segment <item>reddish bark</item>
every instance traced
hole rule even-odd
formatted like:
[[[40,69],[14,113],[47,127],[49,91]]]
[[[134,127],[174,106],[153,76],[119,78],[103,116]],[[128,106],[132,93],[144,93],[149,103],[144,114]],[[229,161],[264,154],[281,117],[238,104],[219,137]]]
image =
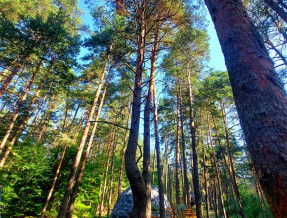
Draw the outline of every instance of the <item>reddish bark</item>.
[[[108,56],[101,74],[99,83],[97,91],[96,91],[93,103],[89,111],[88,119],[87,120],[81,140],[79,144],[75,159],[70,173],[69,178],[64,196],[61,206],[59,211],[58,218],[61,218],[65,216],[70,196],[72,190],[73,184],[76,174],[81,158],[85,143],[85,142],[87,138],[91,123],[90,121],[92,120],[95,110],[100,93],[106,71],[106,68],[108,64],[109,58],[109,54]]]
[[[248,17],[245,9],[241,1],[211,0],[205,0],[216,29],[225,59],[237,109],[241,125],[246,139],[247,145],[261,185],[263,190],[270,205],[273,215],[278,218],[287,216],[287,156],[286,158],[287,150],[286,144],[287,140],[287,132],[286,128],[287,124],[287,101],[286,94],[281,81],[276,73],[272,62],[261,38]]]

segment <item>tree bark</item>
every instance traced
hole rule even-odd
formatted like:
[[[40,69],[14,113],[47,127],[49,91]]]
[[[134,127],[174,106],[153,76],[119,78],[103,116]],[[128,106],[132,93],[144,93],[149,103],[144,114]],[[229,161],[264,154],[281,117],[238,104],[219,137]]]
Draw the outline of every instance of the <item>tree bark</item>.
[[[112,160],[111,165],[111,170],[110,175],[111,173],[110,180],[110,185],[109,183],[110,187],[109,192],[108,207],[107,218],[111,217],[110,216],[111,202],[112,192],[113,180],[114,174],[113,176],[114,170],[114,163],[115,151],[117,146],[118,140],[118,136],[120,135],[117,135],[117,139],[115,141],[113,148]]]
[[[163,177],[161,161],[160,146],[159,137],[159,133],[158,120],[159,122],[158,114],[156,97],[155,72],[156,65],[156,61],[158,50],[158,49],[160,30],[161,25],[158,21],[157,26],[155,38],[154,45],[152,53],[151,62],[151,73],[150,77],[151,81],[150,82],[152,87],[151,92],[153,98],[154,108],[154,121],[155,141],[155,147],[157,159],[157,172],[158,180],[159,196],[160,216],[162,218],[166,217],[165,216],[164,198],[163,183]]]
[[[142,175],[145,183],[146,189],[146,202],[147,200],[146,207],[146,215],[147,217],[151,217],[151,189],[150,168],[150,116],[152,104],[152,100],[153,96],[152,94],[154,90],[154,85],[152,82],[154,75],[154,71],[151,70],[150,77],[150,79],[148,93],[144,110],[144,136],[143,157],[143,168]],[[154,170],[153,168],[152,181],[154,184]],[[155,158],[154,161],[154,166],[155,164]],[[155,156],[155,152],[154,150],[154,154]]]
[[[118,198],[121,193],[122,191],[122,184],[123,172],[124,160],[124,156],[125,152],[126,144],[128,138],[128,134],[129,130],[128,129],[130,121],[130,117],[131,111],[129,108],[127,119],[127,123],[126,128],[127,128],[125,132],[124,140],[122,149],[121,154],[121,163],[119,175],[118,196]]]
[[[110,55],[108,55],[108,56],[101,74],[100,79],[93,103],[90,109],[87,121],[84,130],[76,155],[69,177],[66,189],[62,203],[59,211],[58,218],[62,218],[65,216],[69,200],[70,195],[72,190],[74,180],[76,175],[77,169],[79,165],[86,140],[87,138],[91,123],[90,121],[92,120],[97,103],[101,90],[106,71],[106,68],[108,64]]]
[[[201,210],[201,190],[199,180],[197,155],[196,144],[196,132],[194,120],[193,96],[192,89],[190,73],[189,69],[189,65],[187,65],[187,76],[188,88],[189,102],[190,128],[192,140],[192,149],[193,169],[193,182],[194,190],[196,205],[196,213],[199,218],[203,217]]]
[[[163,177],[161,161],[160,149],[159,134],[158,119],[159,121],[158,115],[156,97],[156,91],[154,87],[153,93],[154,105],[154,120],[155,138],[155,146],[157,158],[157,169],[158,181],[159,195],[160,213],[160,217],[163,218],[165,217],[164,195],[163,186]],[[156,48],[158,47],[156,46],[155,46]],[[155,81],[152,82],[155,83]],[[155,87],[155,85],[153,86]]]
[[[221,110],[222,114],[224,127],[227,146],[228,155],[231,169],[232,174],[231,174],[233,182],[234,191],[237,199],[240,210],[240,216],[241,214],[242,218],[245,218],[245,215],[243,205],[239,191],[239,189],[237,183],[236,174],[234,165],[233,161],[233,157],[231,151],[231,146],[229,138],[229,134],[227,125],[225,112],[224,105],[222,101],[220,101]]]
[[[168,145],[166,137],[166,135],[164,136],[165,146],[166,161],[166,165],[165,168],[166,166],[165,183],[165,193],[168,193],[168,183],[169,167],[169,152]]]
[[[214,209],[216,217],[217,218],[219,217],[218,212],[218,205],[217,198],[218,200],[217,195],[216,181],[214,179],[214,186],[213,184],[214,188],[214,193],[212,194],[214,194],[213,198],[214,204]]]
[[[12,97],[10,97],[12,92],[9,92],[8,97],[7,95],[7,100],[5,100],[5,101],[2,105],[0,111],[0,113],[3,111],[6,105],[9,101],[11,98]],[[11,90],[14,90],[15,86],[16,88],[17,83],[20,78],[19,75],[13,85],[13,87],[11,87]],[[16,99],[18,99],[17,97]]]
[[[90,153],[91,147],[92,149],[92,144],[94,140],[94,136],[96,132],[98,122],[100,115],[104,102],[106,92],[109,82],[112,67],[110,67],[109,73],[106,80],[105,85],[100,101],[97,112],[95,118],[95,120],[90,136],[83,159],[81,167],[72,193],[69,203],[68,212],[66,217],[71,218],[73,213],[75,201],[77,196],[84,172],[86,164],[87,161]]]
[[[19,115],[24,103],[25,102],[31,87],[32,87],[32,83],[33,84],[36,77],[37,76],[43,61],[43,59],[41,59],[38,64],[30,80],[25,92],[17,106],[17,108],[13,114],[12,116],[12,120],[9,125],[7,130],[1,142],[0,147],[0,154],[2,153],[2,149],[3,149],[12,131],[17,118],[18,118]],[[0,162],[0,168],[2,168],[5,161],[6,159],[4,154]]]
[[[13,70],[3,83],[3,84],[0,89],[0,98],[1,98],[3,94],[6,90],[8,87],[10,83],[21,67],[22,67],[23,63],[22,61],[21,61],[17,63]]]
[[[184,202],[187,207],[191,206],[190,205],[190,198],[189,183],[187,174],[188,174],[187,164],[186,155],[186,149],[184,131],[183,110],[182,101],[182,97],[181,86],[179,82],[179,90],[178,88],[179,94],[178,92],[179,99],[179,103],[180,119],[181,133],[182,151],[183,170],[184,182],[184,187],[183,185],[184,193]]]
[[[153,158],[153,162],[152,177],[152,184],[154,184],[155,174],[156,159],[156,151],[154,148]]]
[[[69,126],[67,133],[70,134],[73,127],[75,123],[76,117],[80,108],[82,104],[85,99],[85,97],[83,97],[80,101],[77,107],[72,120],[70,125]]]
[[[26,108],[22,117],[18,123],[18,127],[17,127],[11,140],[1,160],[0,161],[0,166],[1,168],[4,164],[17,138],[22,129],[22,128],[29,118],[29,113],[37,98],[48,76],[48,72],[45,77],[43,79],[37,90],[34,95],[32,99],[27,108]],[[49,70],[48,71],[49,73]]]
[[[128,141],[127,148],[125,154],[125,167],[127,176],[132,190],[133,196],[133,206],[131,214],[131,217],[144,218],[146,213],[146,206],[147,202],[146,195],[146,186],[143,178],[138,168],[136,161],[136,153],[138,145],[139,128],[140,116],[141,96],[142,84],[142,76],[144,60],[145,46],[146,24],[145,16],[146,8],[146,4],[145,0],[143,0],[140,7],[139,12],[139,30],[137,52],[137,60],[135,76],[135,81],[133,93],[133,98],[132,109],[130,133]]]
[[[232,184],[232,197],[234,201],[234,207],[237,218],[238,216],[237,208],[234,197],[233,192],[235,193],[236,192],[235,189],[238,188],[237,183],[235,186],[234,178],[231,173],[229,164],[228,163],[224,150],[225,150],[221,142],[218,132],[215,120],[213,116],[212,116],[214,127],[216,135],[217,140],[219,145],[221,149],[221,152],[225,166],[229,176],[231,184]],[[239,206],[239,202],[237,197],[236,199]],[[238,192],[239,194],[239,190],[237,190]],[[229,142],[229,139],[228,140]]]
[[[209,205],[208,196],[209,196],[207,180],[207,171],[205,155],[205,146],[203,142],[203,134],[201,130],[201,136],[202,152],[202,156],[204,172],[203,173],[204,177],[204,181],[205,195],[205,200],[206,210],[207,218],[211,217],[209,215]]]
[[[287,159],[286,155],[287,151],[286,143],[287,139],[287,132],[286,128],[287,124],[287,101],[286,94],[281,81],[275,71],[274,67],[261,38],[248,17],[245,9],[241,1],[205,0],[215,26],[222,48],[225,59],[239,117],[247,143],[247,145],[261,185],[272,210],[273,215],[278,218],[287,216]]]
[[[101,218],[102,216],[104,204],[105,192],[106,188],[107,180],[108,171],[110,158],[113,146],[111,145],[114,143],[115,143],[116,134],[117,134],[116,132],[117,128],[114,128],[113,139],[110,144],[108,154],[106,165],[104,181],[102,193],[101,202],[99,211],[99,215],[98,218]]]
[[[266,216],[268,218],[269,218],[269,216],[267,208],[265,203],[264,196],[261,189],[258,179],[256,172],[254,167],[252,167],[254,176],[254,179],[259,192],[259,194],[261,197],[262,202],[265,210]]]
[[[284,10],[284,9],[279,6],[275,1],[271,0],[264,0],[265,3],[273,10],[287,23],[287,14]]]
[[[209,134],[210,144],[212,148],[213,162],[215,169],[216,175],[218,186],[219,195],[221,206],[221,208],[224,218],[227,218],[224,206],[223,194],[222,193],[221,182],[219,172],[220,174],[219,169],[217,163],[217,162],[214,149],[213,141],[211,133],[211,130],[209,122],[209,117],[207,116],[208,133]]]
[[[180,190],[179,177],[180,153],[179,143],[180,143],[179,133],[180,129],[179,122],[180,122],[179,117],[179,96],[177,91],[177,104],[176,121],[176,141],[175,158],[175,183],[176,199],[176,203],[178,206],[181,202],[180,201]],[[177,81],[177,87],[178,85],[178,79]]]

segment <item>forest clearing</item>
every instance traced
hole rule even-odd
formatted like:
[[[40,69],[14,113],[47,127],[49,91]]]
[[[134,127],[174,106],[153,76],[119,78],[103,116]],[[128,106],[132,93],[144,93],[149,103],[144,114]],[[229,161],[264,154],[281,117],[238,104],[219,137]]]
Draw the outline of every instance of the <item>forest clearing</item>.
[[[0,217],[45,217],[70,218],[75,217],[148,218],[153,217],[204,218],[259,218],[287,218],[287,106],[286,85],[287,0],[101,0],[97,1],[73,0],[0,0]]]

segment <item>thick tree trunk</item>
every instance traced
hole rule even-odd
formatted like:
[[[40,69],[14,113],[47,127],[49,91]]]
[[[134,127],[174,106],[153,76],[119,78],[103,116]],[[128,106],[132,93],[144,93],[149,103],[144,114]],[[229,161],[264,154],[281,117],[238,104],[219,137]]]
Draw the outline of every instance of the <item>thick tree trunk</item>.
[[[193,169],[193,182],[194,190],[196,205],[196,213],[199,218],[203,217],[201,210],[201,190],[199,180],[197,155],[196,144],[196,131],[194,122],[193,101],[193,97],[191,81],[189,67],[189,65],[187,65],[187,75],[188,87],[189,103],[189,107],[190,113],[189,111],[190,119],[190,128],[192,140],[192,149]]]
[[[181,86],[179,82],[179,94],[178,92],[179,98],[180,117],[181,129],[181,133],[182,151],[183,171],[184,181],[184,187],[183,185],[184,193],[184,202],[187,207],[190,207],[190,198],[189,183],[187,174],[188,174],[187,164],[186,155],[185,134],[184,136],[184,124],[182,100],[182,97]]]
[[[108,64],[109,60],[109,54],[108,56],[101,74],[100,79],[93,103],[90,109],[87,121],[84,130],[76,155],[69,177],[66,189],[62,203],[59,211],[58,218],[62,218],[65,216],[70,196],[72,190],[73,184],[76,174],[81,158],[85,143],[85,142],[87,138],[91,123],[90,121],[92,120],[95,110],[100,93],[103,82],[106,72],[106,68]]]
[[[241,125],[247,142],[247,146],[256,170],[261,185],[272,210],[273,215],[278,218],[287,216],[287,160],[286,156],[287,150],[286,144],[287,136],[287,131],[285,127],[287,126],[287,98],[282,83],[279,79],[275,71],[271,60],[261,38],[248,17],[241,1],[205,0],[213,21],[221,44],[227,67],[237,109]]]
[[[139,19],[140,20],[139,29],[138,43],[137,52],[137,63],[135,75],[135,81],[133,93],[133,98],[132,109],[130,133],[128,141],[127,148],[125,154],[125,167],[127,176],[132,190],[133,196],[133,206],[131,214],[132,217],[142,218],[146,217],[146,206],[147,202],[146,195],[146,186],[143,178],[137,165],[136,160],[136,153],[138,145],[139,127],[141,107],[142,76],[144,60],[145,44],[146,25],[145,16],[146,8],[146,4],[145,0],[143,0],[140,10]]]
[[[70,198],[68,210],[67,214],[66,218],[67,217],[71,218],[73,213],[75,201],[77,196],[84,172],[86,164],[87,161],[91,150],[94,139],[94,136],[96,132],[98,122],[100,115],[104,102],[105,96],[109,81],[112,67],[110,67],[109,73],[106,80],[105,85],[100,101],[97,112],[96,114],[94,123],[90,136],[86,149],[83,159],[81,167],[71,196]]]

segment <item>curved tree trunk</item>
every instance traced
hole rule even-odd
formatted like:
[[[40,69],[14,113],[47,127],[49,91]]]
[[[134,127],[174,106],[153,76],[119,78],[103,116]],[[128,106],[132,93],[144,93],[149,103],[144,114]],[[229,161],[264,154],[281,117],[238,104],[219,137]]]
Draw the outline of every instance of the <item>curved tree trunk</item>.
[[[241,125],[246,139],[247,145],[261,185],[272,210],[273,216],[279,218],[287,216],[287,160],[286,156],[287,150],[287,132],[286,128],[287,124],[287,101],[286,94],[281,81],[275,71],[274,67],[261,38],[248,17],[245,9],[241,1],[209,0],[205,0],[215,26],[221,45],[228,71],[236,105]]]
[[[131,121],[130,133],[128,141],[127,148],[125,154],[125,167],[127,176],[132,190],[133,196],[133,206],[131,214],[132,217],[142,218],[146,217],[146,206],[147,202],[146,195],[146,186],[143,178],[137,165],[136,160],[136,153],[138,145],[139,127],[141,107],[142,76],[144,60],[145,46],[146,25],[145,16],[146,8],[146,4],[145,0],[142,0],[139,16],[140,23],[139,24],[139,30],[137,52],[137,60],[135,76],[135,80],[133,94],[132,110]]]

